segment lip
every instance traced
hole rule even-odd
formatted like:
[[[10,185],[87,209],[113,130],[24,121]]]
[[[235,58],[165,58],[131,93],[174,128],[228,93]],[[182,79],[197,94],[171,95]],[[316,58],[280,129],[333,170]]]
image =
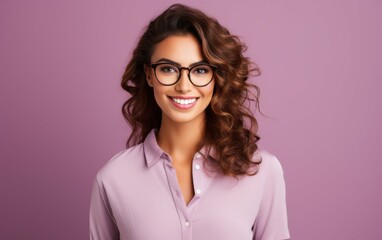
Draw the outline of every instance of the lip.
[[[198,101],[199,97],[187,96],[168,96],[168,97],[170,101],[176,108],[181,109],[189,109],[193,107],[196,103]],[[196,99],[193,103],[185,104],[181,104],[174,101],[173,98],[179,99],[183,100]]]

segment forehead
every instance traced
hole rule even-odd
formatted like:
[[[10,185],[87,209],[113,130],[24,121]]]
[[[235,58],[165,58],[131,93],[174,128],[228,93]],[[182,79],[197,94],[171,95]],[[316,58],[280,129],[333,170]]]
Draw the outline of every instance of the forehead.
[[[154,49],[153,54],[151,58],[151,62],[154,63],[161,59],[161,58],[165,58],[171,60],[180,64],[183,66],[187,66],[193,63],[203,60],[202,52],[201,47],[198,41],[193,35],[189,34],[183,35],[172,35],[166,38],[157,44]]]

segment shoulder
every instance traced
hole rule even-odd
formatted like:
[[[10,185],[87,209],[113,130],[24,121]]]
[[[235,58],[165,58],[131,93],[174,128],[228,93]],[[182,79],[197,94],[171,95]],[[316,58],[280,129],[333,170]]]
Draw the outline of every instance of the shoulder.
[[[102,182],[109,179],[117,178],[122,175],[123,175],[131,169],[135,167],[136,165],[140,165],[144,164],[143,144],[139,144],[132,147],[121,151],[114,155],[98,172],[96,178],[98,182]]]
[[[258,173],[262,175],[283,175],[283,171],[282,166],[280,162],[276,156],[264,150],[259,150],[254,154],[253,159],[253,161],[257,161],[255,162],[261,161],[260,165],[259,166],[259,171]]]
[[[254,226],[254,235],[253,239],[289,239],[289,235],[286,204],[286,188],[281,164],[277,157],[265,151],[260,151],[256,154],[261,157],[262,161],[260,165],[258,173],[262,180],[261,198],[257,215]]]

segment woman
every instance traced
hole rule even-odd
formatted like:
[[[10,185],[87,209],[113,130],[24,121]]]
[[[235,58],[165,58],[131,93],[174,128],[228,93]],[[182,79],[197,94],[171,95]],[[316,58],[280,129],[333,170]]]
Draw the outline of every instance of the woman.
[[[129,148],[116,155],[98,173],[93,189],[90,211],[90,229],[91,239],[157,239],[170,240],[191,239],[204,240],[289,239],[287,223],[284,180],[281,166],[274,156],[258,149],[257,123],[246,104],[249,100],[250,86],[246,81],[251,72],[260,72],[257,68],[251,69],[249,59],[242,56],[245,46],[238,38],[232,35],[214,19],[197,10],[176,3],[151,21],[136,48],[123,76],[122,86],[131,96],[123,106],[123,114],[132,127],[132,133],[128,141]]]

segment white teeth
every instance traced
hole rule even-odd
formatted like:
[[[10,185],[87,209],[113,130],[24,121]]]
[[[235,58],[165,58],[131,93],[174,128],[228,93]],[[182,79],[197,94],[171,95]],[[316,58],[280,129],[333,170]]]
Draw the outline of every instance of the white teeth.
[[[173,101],[179,104],[183,105],[187,105],[195,102],[196,100],[196,98],[188,99],[170,98],[173,100]]]

